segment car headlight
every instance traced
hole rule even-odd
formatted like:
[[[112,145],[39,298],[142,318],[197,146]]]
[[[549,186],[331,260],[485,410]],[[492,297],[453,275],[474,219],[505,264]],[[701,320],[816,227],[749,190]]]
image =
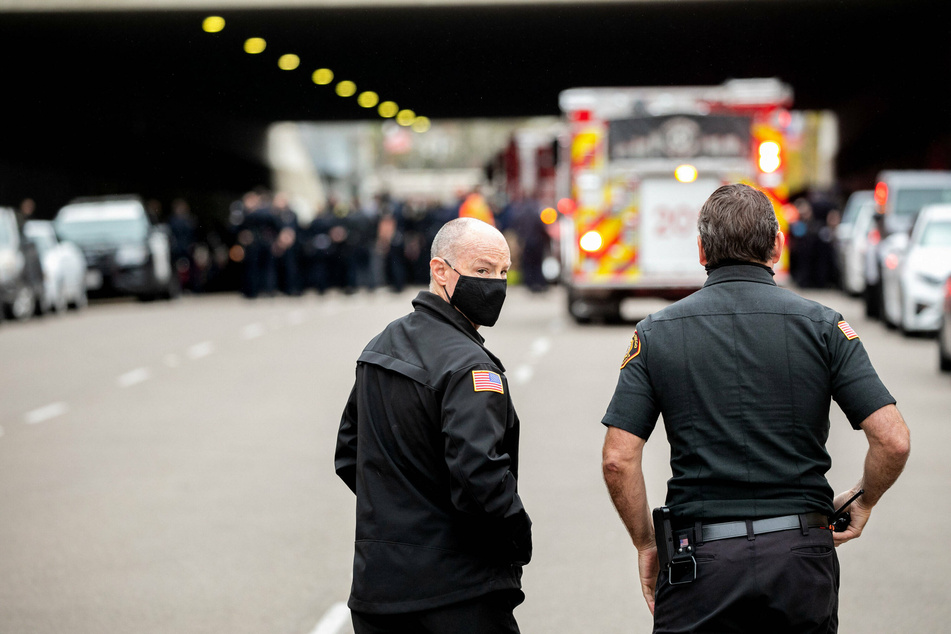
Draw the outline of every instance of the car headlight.
[[[134,266],[144,264],[148,258],[149,253],[148,248],[144,245],[126,245],[119,248],[116,254],[115,258],[117,266]]]

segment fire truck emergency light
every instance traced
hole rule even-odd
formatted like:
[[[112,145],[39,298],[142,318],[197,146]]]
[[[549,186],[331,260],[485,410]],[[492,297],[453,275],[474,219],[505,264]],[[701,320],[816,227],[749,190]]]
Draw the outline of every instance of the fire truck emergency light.
[[[580,238],[579,245],[584,252],[592,253],[596,252],[602,247],[603,241],[602,236],[597,231],[591,230],[586,233]]]
[[[773,141],[764,141],[759,146],[759,160],[758,162],[760,170],[765,173],[772,173],[778,170],[781,164],[780,152],[780,148],[779,144]]]
[[[675,170],[675,178],[682,183],[692,183],[698,178],[698,170],[692,165],[686,164],[681,164]]]

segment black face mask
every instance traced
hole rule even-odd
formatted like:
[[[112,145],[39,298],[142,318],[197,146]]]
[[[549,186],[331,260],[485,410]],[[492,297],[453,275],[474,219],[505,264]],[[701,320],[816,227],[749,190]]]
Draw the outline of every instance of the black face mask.
[[[490,327],[497,323],[506,295],[507,283],[505,279],[489,279],[463,275],[457,271],[446,261],[447,265],[459,275],[453,295],[449,299],[451,305],[457,308],[471,321],[475,324]]]

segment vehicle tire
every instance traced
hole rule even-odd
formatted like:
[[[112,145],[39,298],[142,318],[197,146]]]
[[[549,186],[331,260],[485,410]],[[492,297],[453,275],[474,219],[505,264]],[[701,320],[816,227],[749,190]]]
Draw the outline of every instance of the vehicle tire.
[[[73,308],[78,311],[87,307],[88,305],[88,293],[84,285],[72,303]]]
[[[881,317],[881,304],[880,300],[881,290],[880,292],[881,282],[867,285],[864,292],[865,300],[865,316],[872,319],[877,319]]]
[[[951,357],[948,357],[943,354],[943,351],[939,351],[939,367],[940,371],[945,372],[951,372]]]
[[[181,297],[181,287],[180,283],[174,274],[170,278],[165,291],[162,295],[162,298],[166,300],[172,300]]]
[[[569,289],[567,296],[567,307],[569,313],[575,322],[580,325],[590,324],[592,320],[592,316],[590,308],[585,306],[583,302],[581,302],[578,294]]]
[[[8,313],[10,317],[18,321],[26,321],[32,317],[37,311],[37,303],[38,299],[33,289],[28,285],[22,285],[17,292],[13,302],[9,307]]]
[[[65,285],[61,284],[59,288],[56,296],[51,306],[53,311],[58,314],[64,314],[68,309],[69,304],[66,292]]]
[[[623,319],[621,313],[621,304],[620,300],[613,300],[604,304],[603,317],[604,323],[611,325],[617,325],[623,323]]]

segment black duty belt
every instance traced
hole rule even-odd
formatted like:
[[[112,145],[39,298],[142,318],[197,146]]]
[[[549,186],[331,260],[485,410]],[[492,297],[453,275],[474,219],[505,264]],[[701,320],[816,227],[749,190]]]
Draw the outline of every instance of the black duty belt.
[[[701,524],[702,539],[698,540],[700,543],[745,536],[756,535],[797,529],[823,527],[828,529],[829,525],[827,517],[818,513],[809,513],[802,516],[798,515],[792,515],[745,521],[736,521],[708,524]],[[806,525],[804,528],[801,516],[805,521]]]

